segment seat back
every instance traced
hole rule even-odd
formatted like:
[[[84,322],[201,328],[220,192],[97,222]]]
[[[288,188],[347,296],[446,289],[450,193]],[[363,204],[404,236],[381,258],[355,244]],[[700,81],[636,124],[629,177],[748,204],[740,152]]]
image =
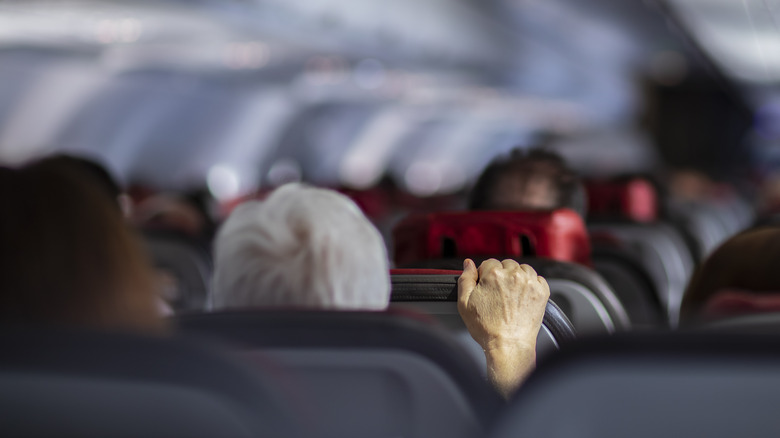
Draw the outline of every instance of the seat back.
[[[495,438],[584,436],[608,438],[629,436],[639,438],[704,436],[718,438],[739,436],[762,437],[776,436],[780,426],[776,407],[780,401],[780,343],[777,339],[765,338],[667,334],[610,338],[573,344],[538,365],[537,370],[524,384],[517,397],[504,412],[491,436]]]
[[[36,437],[60,436],[105,437],[235,436],[240,437],[275,436],[298,436],[292,415],[280,397],[282,392],[272,384],[266,365],[262,374],[233,362],[214,351],[188,342],[120,334],[106,334],[71,330],[4,327],[0,335],[0,435]]]
[[[589,230],[594,241],[594,246],[611,245],[615,242],[637,254],[648,273],[653,279],[657,291],[661,291],[659,298],[665,308],[668,319],[673,326],[677,323],[683,294],[694,268],[693,261],[688,248],[680,235],[669,225],[661,222],[650,224],[638,224],[627,222],[595,222],[588,225]]]
[[[638,256],[627,248],[619,245],[605,245],[593,244],[593,257],[594,269],[608,282],[623,305],[631,321],[633,327],[657,327],[665,324],[668,318],[665,306],[660,303],[660,292],[656,289],[657,285],[641,262]]]
[[[641,178],[634,178],[623,181],[592,181],[585,184],[588,195],[588,217],[621,218],[643,223],[655,221],[658,217],[658,198],[654,187],[647,181]]]
[[[167,276],[167,281],[165,293],[167,301],[175,311],[199,311],[206,308],[212,272],[212,262],[208,249],[201,243],[187,236],[173,232],[160,230],[144,231],[144,242],[155,267],[159,272]]]
[[[704,331],[731,332],[740,333],[754,333],[772,335],[780,335],[780,312],[771,312],[767,313],[761,313],[723,318],[698,325],[697,329]]]
[[[702,261],[723,242],[729,237],[730,233],[727,226],[718,218],[717,210],[711,206],[701,202],[675,201],[668,202],[668,209],[674,220],[694,238],[698,252],[695,256],[696,260]]]
[[[232,342],[237,350],[248,356],[260,353],[271,357],[285,366],[294,380],[309,394],[310,409],[315,419],[316,436],[341,437],[425,437],[436,436],[471,437],[480,435],[493,417],[499,405],[497,395],[481,377],[478,368],[452,337],[429,323],[391,312],[356,312],[285,310],[230,312],[180,316],[177,320],[179,328],[185,332],[215,337]]]
[[[542,257],[590,265],[590,245],[584,224],[576,212],[566,209],[552,211],[512,212],[478,211],[466,212],[462,211],[412,215],[398,224],[394,230],[394,258],[398,266],[421,260],[500,254],[508,256]]]

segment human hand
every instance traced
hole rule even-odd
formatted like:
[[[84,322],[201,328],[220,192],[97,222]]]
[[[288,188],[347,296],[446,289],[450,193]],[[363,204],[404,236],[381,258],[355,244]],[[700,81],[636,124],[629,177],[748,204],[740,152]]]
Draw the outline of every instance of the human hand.
[[[528,265],[521,265],[513,260],[508,259],[501,262],[495,259],[485,260],[478,270],[472,260],[468,259],[464,262],[464,270],[458,282],[458,311],[472,336],[486,351],[505,342],[526,344],[530,341],[534,344],[539,331],[550,292],[547,282]]]
[[[543,318],[550,291],[547,282],[528,265],[520,265],[513,260],[499,261],[495,259],[484,260],[478,270],[471,259],[465,259],[464,270],[458,282],[458,310],[470,334],[482,347],[487,357],[489,378],[506,398],[518,387],[524,378],[534,368],[536,340]]]

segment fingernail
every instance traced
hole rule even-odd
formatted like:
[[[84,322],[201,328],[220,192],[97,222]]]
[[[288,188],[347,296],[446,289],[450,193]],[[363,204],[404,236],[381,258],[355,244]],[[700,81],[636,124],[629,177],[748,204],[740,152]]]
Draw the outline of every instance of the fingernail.
[[[463,268],[464,270],[468,269],[470,260],[469,259],[465,259],[463,263]]]

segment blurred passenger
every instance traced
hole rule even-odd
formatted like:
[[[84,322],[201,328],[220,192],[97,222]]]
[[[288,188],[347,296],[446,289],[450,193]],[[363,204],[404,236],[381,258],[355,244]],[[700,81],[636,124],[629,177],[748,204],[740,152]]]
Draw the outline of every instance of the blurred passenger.
[[[256,307],[292,307],[349,310],[382,310],[388,306],[390,295],[389,262],[382,237],[353,201],[338,192],[289,183],[278,189],[262,202],[251,201],[237,207],[217,234],[215,245],[215,270],[212,307],[217,309]],[[505,397],[511,394],[534,366],[536,341],[549,295],[549,286],[531,267],[508,260],[502,262],[492,259],[482,263],[478,269],[471,260],[464,261],[464,272],[459,281],[459,311],[469,331],[485,352],[490,380]]]
[[[70,166],[64,166],[57,160],[47,160],[15,170],[0,167],[0,200],[3,210],[0,220],[0,323],[69,325],[108,329],[153,330],[163,328],[151,270],[135,237],[126,226],[120,211],[94,182]]]
[[[185,198],[170,194],[164,193],[150,196],[142,201],[135,207],[132,219],[133,223],[140,228],[147,229],[166,229],[182,233],[189,236],[209,240],[211,231],[209,221],[199,209]]]
[[[748,231],[731,238],[711,254],[694,274],[684,295],[681,311],[683,321],[693,321],[754,312],[780,311],[780,272],[777,268],[777,263],[780,258],[780,228],[768,227]]]
[[[469,208],[473,210],[549,210],[561,208],[570,208],[584,217],[586,212],[586,197],[584,187],[576,172],[570,169],[563,158],[556,153],[542,149],[533,149],[526,151],[515,149],[509,157],[496,159],[485,169],[475,184],[470,197]]]
[[[676,198],[685,201],[700,201],[712,199],[716,184],[705,173],[692,169],[679,169],[672,172],[669,178],[669,187],[671,195]]]

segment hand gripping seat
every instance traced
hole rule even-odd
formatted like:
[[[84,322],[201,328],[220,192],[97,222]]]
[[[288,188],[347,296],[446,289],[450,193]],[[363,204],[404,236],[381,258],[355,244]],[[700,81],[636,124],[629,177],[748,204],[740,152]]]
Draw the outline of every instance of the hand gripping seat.
[[[777,407],[780,402],[780,340],[775,338],[689,334],[619,336],[575,343],[539,365],[503,414],[490,436],[496,438],[535,437],[539,438],[572,436],[609,438],[703,437],[717,438],[738,437],[775,437],[780,429]]]
[[[391,297],[391,306],[395,308],[411,308],[425,313],[434,317],[446,328],[456,335],[462,344],[470,353],[472,357],[480,366],[484,375],[486,371],[485,357],[482,349],[470,336],[459,314],[457,307],[457,280],[462,271],[426,269],[400,269],[391,271],[392,292]],[[576,338],[574,327],[565,314],[551,299],[548,303],[537,341],[537,357],[543,356]]]
[[[268,362],[258,357],[259,373],[224,357],[211,349],[186,341],[133,335],[47,328],[25,328],[3,326],[0,335],[0,436],[44,437],[57,436],[80,437],[274,437],[298,436],[296,422],[301,421],[293,416],[278,385],[273,383]]]
[[[463,257],[471,257],[478,263],[487,256],[499,258],[517,258],[525,255],[524,260],[538,260],[530,266],[546,265],[548,271],[540,274],[549,280],[557,278],[551,286],[553,298],[567,313],[581,335],[604,334],[627,328],[630,324],[625,310],[603,279],[585,267],[563,262],[571,261],[586,265],[590,263],[590,245],[585,227],[579,216],[571,210],[563,209],[558,211],[532,212],[497,212],[489,211],[440,213],[412,216],[397,226],[395,232],[396,260],[401,267],[416,267],[460,269]],[[572,274],[577,279],[554,277],[558,275]]]
[[[598,273],[581,265],[548,259],[519,257],[513,259],[519,263],[530,265],[536,272],[547,280],[551,290],[551,299],[562,309],[577,330],[578,335],[583,336],[608,334],[629,329],[631,322],[625,309],[611,288]],[[462,259],[441,259],[415,262],[409,267],[457,270],[462,266]],[[461,270],[451,272],[449,278],[440,276],[438,281],[452,293],[451,301],[456,301],[457,293],[457,279]],[[405,270],[393,270],[391,275],[394,287]],[[447,304],[437,303],[426,307],[450,307],[457,317],[457,313],[454,303]],[[473,257],[477,265],[489,257]],[[412,277],[407,280],[413,284],[416,278]],[[394,291],[393,300],[399,300]],[[495,256],[499,260],[507,257]]]
[[[572,210],[563,209],[552,211],[516,212],[495,211],[447,212],[411,215],[397,225],[394,231],[394,258],[397,266],[403,266],[420,260],[469,257],[500,254],[509,257],[542,257],[590,265],[590,245],[587,232],[580,216]]]
[[[172,289],[169,303],[175,311],[199,311],[205,309],[212,275],[212,262],[208,248],[197,240],[179,233],[162,230],[148,230],[144,232],[144,242],[155,268],[170,276],[173,284],[169,285]]]
[[[410,438],[479,436],[492,419],[500,404],[498,397],[482,377],[479,369],[452,337],[439,328],[421,320],[391,312],[351,312],[295,310],[267,310],[183,315],[177,319],[178,327],[187,333],[211,336],[230,342],[247,357],[260,353],[282,364],[309,397],[316,436],[353,438],[405,437]]]

